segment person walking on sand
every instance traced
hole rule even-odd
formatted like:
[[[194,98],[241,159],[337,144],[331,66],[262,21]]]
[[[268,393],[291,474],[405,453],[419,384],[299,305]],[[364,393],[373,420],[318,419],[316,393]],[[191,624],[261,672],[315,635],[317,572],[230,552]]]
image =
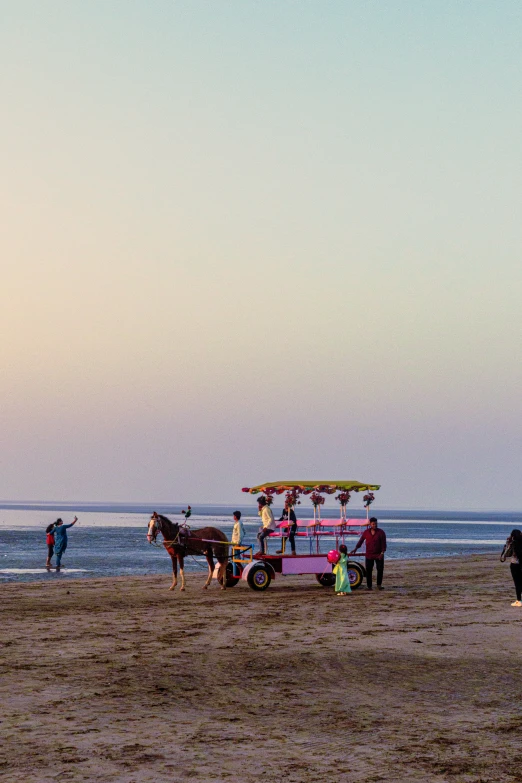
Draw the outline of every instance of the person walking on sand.
[[[335,589],[336,594],[340,596],[352,593],[347,569],[348,555],[347,546],[343,544],[339,546],[340,558],[333,568],[333,572],[336,576]]]
[[[53,521],[46,529],[46,536],[47,554],[46,567],[48,570],[53,566],[51,561],[54,554],[54,547],[55,543],[54,532],[55,523]]]
[[[262,526],[259,530],[257,537],[260,549],[257,555],[265,554],[265,547],[266,549],[265,539],[274,531],[276,526],[273,513],[268,505],[266,497],[262,496],[258,498],[258,514],[261,516]]]
[[[54,530],[56,562],[56,571],[61,571],[61,558],[66,550],[68,541],[67,536],[67,529],[71,528],[77,521],[76,515],[73,522],[69,524],[64,524],[62,519],[60,518],[56,521]]]
[[[507,540],[501,555],[501,561],[504,562],[509,556],[510,560],[510,568],[516,592],[516,600],[510,605],[514,607],[522,607],[522,532],[518,529],[513,529]]]
[[[384,531],[378,527],[378,522],[377,518],[373,517],[369,521],[369,527],[361,536],[355,548],[350,554],[354,555],[359,548],[365,543],[365,563],[367,583],[367,589],[372,591],[372,575],[374,563],[376,567],[377,579],[377,590],[385,589],[382,586],[384,566],[384,554],[386,550],[386,535]]]

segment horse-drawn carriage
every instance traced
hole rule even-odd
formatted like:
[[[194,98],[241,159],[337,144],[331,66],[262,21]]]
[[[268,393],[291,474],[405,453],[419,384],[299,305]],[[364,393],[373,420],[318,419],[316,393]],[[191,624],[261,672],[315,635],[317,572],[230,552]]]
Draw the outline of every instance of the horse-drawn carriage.
[[[244,579],[253,590],[262,591],[268,588],[272,580],[278,576],[313,574],[322,586],[334,586],[335,576],[332,571],[332,564],[322,542],[328,541],[329,550],[335,541],[335,550],[351,536],[360,536],[368,524],[369,508],[374,499],[373,493],[381,486],[354,481],[286,481],[264,484],[242,490],[251,494],[258,494],[270,504],[275,496],[285,494],[285,508],[292,509],[299,505],[301,496],[310,496],[313,506],[314,515],[312,519],[297,520],[297,538],[307,545],[308,552],[289,555],[284,551],[290,522],[286,520],[280,522],[275,530],[265,540],[266,552],[253,554],[251,546],[233,546],[231,560],[227,570],[227,586]],[[352,492],[366,492],[364,499],[366,518],[362,519],[347,518],[347,506]],[[324,503],[325,496],[336,493],[340,508],[339,519],[321,519],[321,507]],[[365,576],[365,570],[362,564],[354,560],[348,560],[348,572],[351,588],[357,590]],[[276,541],[281,545],[278,553],[270,553],[270,541]]]
[[[154,512],[151,518],[147,535],[149,542],[154,543],[158,532],[164,537],[163,545],[171,557],[173,568],[173,580],[170,590],[177,586],[177,569],[179,565],[182,583],[181,590],[185,589],[183,564],[185,555],[204,555],[208,564],[208,576],[204,587],[208,587],[213,576],[219,581],[223,589],[237,585],[240,580],[245,580],[254,591],[265,591],[276,576],[313,574],[322,586],[334,586],[335,578],[324,544],[330,549],[335,541],[335,550],[351,536],[359,536],[368,525],[369,507],[375,498],[373,494],[381,486],[355,481],[287,481],[270,483],[242,490],[263,497],[266,504],[271,505],[275,496],[285,494],[285,508],[289,510],[300,504],[302,496],[309,496],[313,506],[313,519],[296,520],[298,539],[308,551],[304,553],[286,555],[285,547],[291,522],[282,520],[277,527],[265,540],[265,551],[254,554],[252,545],[233,544],[221,530],[212,527],[193,529],[184,524],[173,523],[165,517]],[[367,492],[363,498],[367,516],[363,519],[351,519],[346,516],[351,493]],[[335,493],[340,506],[340,518],[321,520],[321,509],[326,496]],[[358,588],[365,577],[365,570],[362,564],[354,560],[348,560],[348,574],[352,589]],[[270,542],[279,544],[279,551],[270,553]],[[218,562],[214,566],[214,556]]]

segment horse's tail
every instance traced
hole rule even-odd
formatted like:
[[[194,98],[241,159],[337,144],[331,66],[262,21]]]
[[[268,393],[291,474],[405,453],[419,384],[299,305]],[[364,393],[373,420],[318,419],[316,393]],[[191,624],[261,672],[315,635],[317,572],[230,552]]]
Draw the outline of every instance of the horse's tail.
[[[221,530],[216,528],[211,528],[212,532],[211,538],[216,542],[214,545],[214,552],[216,557],[228,559],[229,555],[229,547],[228,538],[226,534]]]

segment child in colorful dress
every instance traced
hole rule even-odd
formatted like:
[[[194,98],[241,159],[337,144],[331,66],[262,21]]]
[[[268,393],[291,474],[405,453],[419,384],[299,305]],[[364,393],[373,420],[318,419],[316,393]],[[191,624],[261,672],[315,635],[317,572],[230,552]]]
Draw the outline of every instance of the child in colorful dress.
[[[346,545],[343,544],[339,547],[340,557],[333,569],[333,572],[336,576],[335,588],[336,594],[342,596],[351,593],[351,588],[347,569],[348,553]]]

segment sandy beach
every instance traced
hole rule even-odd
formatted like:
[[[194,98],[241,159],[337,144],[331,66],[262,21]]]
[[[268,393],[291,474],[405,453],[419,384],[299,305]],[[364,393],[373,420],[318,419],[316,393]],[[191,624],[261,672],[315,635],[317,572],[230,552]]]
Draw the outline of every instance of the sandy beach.
[[[42,783],[55,780],[130,783],[194,780],[199,781],[336,781],[375,783],[379,781],[478,782],[522,781],[522,669],[521,665],[522,611],[509,606],[514,596],[508,567],[500,565],[497,555],[410,561],[387,561],[383,593],[360,590],[345,599],[318,585],[312,577],[278,578],[266,593],[256,594],[243,583],[223,594],[215,585],[202,592],[203,574],[190,574],[187,593],[169,592],[168,561],[163,576],[17,584],[2,586],[2,750],[0,770],[9,783]]]

